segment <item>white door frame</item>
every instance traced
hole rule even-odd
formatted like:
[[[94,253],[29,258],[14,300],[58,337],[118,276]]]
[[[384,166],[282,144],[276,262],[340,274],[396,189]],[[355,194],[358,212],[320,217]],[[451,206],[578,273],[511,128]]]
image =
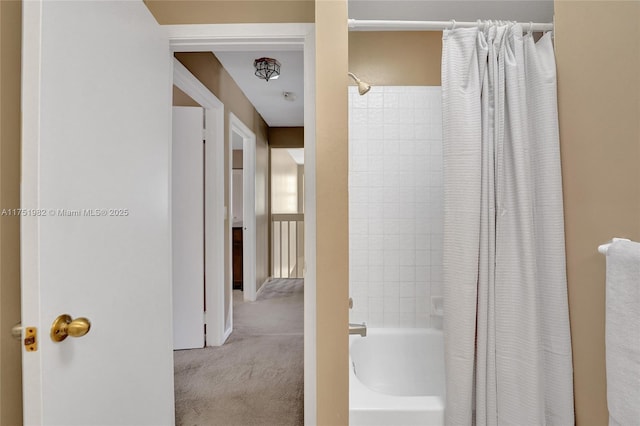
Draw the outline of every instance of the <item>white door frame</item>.
[[[304,303],[304,416],[306,425],[315,425],[317,421],[316,388],[317,384],[316,369],[316,266],[315,262],[316,250],[315,244],[316,238],[315,132],[315,24],[216,24],[212,25],[165,25],[172,51],[189,52],[223,50],[231,51],[280,50],[304,50],[304,127],[305,155],[305,280]],[[218,208],[224,211],[224,204],[219,204]]]
[[[256,269],[256,215],[255,208],[256,142],[255,133],[250,129],[233,113],[229,113],[229,164],[232,164],[233,152],[233,137],[234,133],[242,138],[243,156],[243,250],[243,295],[244,301],[255,301],[257,294]],[[232,253],[232,220],[229,220],[229,253]],[[229,193],[232,194],[232,168],[229,168]],[[228,285],[232,289],[233,276],[231,276]],[[232,270],[232,256],[229,256],[230,270]]]
[[[173,62],[173,79],[174,85],[184,92],[205,109],[205,197],[204,203],[205,211],[205,303],[207,307],[205,315],[205,322],[207,327],[206,346],[221,346],[232,331],[232,323],[225,326],[224,267],[224,222],[225,218],[224,205],[224,104],[186,68],[174,57]]]

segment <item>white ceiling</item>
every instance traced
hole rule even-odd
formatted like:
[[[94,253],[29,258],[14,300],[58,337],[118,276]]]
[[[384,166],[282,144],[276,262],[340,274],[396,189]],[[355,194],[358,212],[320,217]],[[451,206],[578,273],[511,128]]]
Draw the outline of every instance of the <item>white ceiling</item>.
[[[215,55],[270,127],[287,127],[304,126],[303,104],[304,106],[303,51],[286,51],[238,52],[214,52]],[[263,57],[270,57],[279,61],[281,65],[281,73],[279,79],[266,81],[255,76],[254,60]],[[285,100],[283,92],[292,92],[295,98],[293,101]]]
[[[303,90],[303,51],[280,51],[240,52],[213,51],[219,60],[270,127],[287,127],[304,126],[303,107],[304,103]],[[349,18],[356,19],[407,20],[429,20],[440,21],[454,19],[458,21],[475,21],[479,19],[512,20],[523,22],[553,22],[553,0],[462,0],[348,0]],[[253,60],[265,56],[277,59],[281,64],[281,75],[279,79],[266,82],[254,75]],[[283,92],[292,92],[296,98],[293,102],[284,99]]]

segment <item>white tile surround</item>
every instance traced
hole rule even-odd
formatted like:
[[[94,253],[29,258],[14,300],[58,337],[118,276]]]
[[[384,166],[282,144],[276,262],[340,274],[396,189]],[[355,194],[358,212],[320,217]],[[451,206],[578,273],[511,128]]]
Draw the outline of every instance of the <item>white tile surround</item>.
[[[411,86],[395,86],[373,87],[368,94],[360,97],[355,86],[349,86],[349,196],[350,294],[354,302],[350,315],[350,322],[366,322],[371,327],[439,327],[442,318],[431,315],[431,296],[442,296],[442,245],[443,217],[441,87]]]

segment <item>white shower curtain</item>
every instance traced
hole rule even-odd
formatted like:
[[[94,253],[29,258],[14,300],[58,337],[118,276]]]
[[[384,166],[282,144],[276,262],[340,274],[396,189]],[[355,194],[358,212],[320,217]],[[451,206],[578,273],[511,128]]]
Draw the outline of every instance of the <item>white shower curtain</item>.
[[[563,213],[557,111],[555,63],[551,36],[548,32],[536,43],[530,33],[523,36],[521,26],[516,24],[488,25],[483,31],[473,28],[444,30],[442,68],[445,205],[444,254],[444,321],[447,383],[446,425],[574,425],[571,351],[565,266]]]

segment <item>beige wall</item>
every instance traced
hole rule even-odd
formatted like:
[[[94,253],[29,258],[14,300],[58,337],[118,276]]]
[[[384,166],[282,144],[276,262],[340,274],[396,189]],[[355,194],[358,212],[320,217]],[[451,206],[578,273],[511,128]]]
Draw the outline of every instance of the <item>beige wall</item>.
[[[21,1],[0,1],[0,196],[0,209],[20,208],[20,127],[21,13]],[[0,425],[17,425],[22,424],[21,343],[11,338],[11,327],[20,320],[20,233],[18,217],[2,216],[0,220]]]
[[[304,148],[304,127],[270,127],[268,135],[270,148]]]
[[[314,22],[314,0],[308,0],[164,0],[143,0],[160,24],[213,24],[236,23],[261,23]]]
[[[193,106],[197,107],[202,106],[194,100],[180,89],[174,85],[173,88],[173,97],[172,95],[173,102],[173,106]]]
[[[348,47],[347,0],[316,0],[316,211],[317,217],[316,262],[317,362],[317,424],[322,425],[348,425],[348,266],[348,196],[347,192],[348,172],[348,102],[347,97]]]
[[[241,150],[233,150],[232,153],[232,168],[235,169],[243,169],[243,151]]]
[[[605,325],[605,258],[596,251],[597,246],[615,236],[640,240],[640,63],[640,2],[555,1],[556,32],[555,37],[558,77],[560,132],[564,190],[568,286],[573,350],[576,421],[579,426],[607,424],[604,329]]]
[[[375,86],[391,85],[440,86],[441,53],[442,49],[442,32],[349,32],[349,70],[361,79]],[[356,84],[350,79],[350,85]]]
[[[199,52],[195,53],[176,53],[175,57],[195,76],[218,97],[225,107],[224,123],[225,127],[225,176],[229,176],[231,167],[229,160],[230,151],[229,130],[229,112],[233,113],[248,127],[255,133],[256,137],[256,258],[256,279],[258,288],[262,285],[269,275],[269,212],[268,183],[269,153],[267,139],[267,125],[231,77],[212,53],[208,52]],[[229,268],[229,254],[227,245],[225,245],[225,282],[229,282],[231,275]],[[225,205],[229,206],[229,187],[225,184]],[[225,225],[225,241],[229,241],[228,229]],[[230,298],[230,293],[225,296]]]

